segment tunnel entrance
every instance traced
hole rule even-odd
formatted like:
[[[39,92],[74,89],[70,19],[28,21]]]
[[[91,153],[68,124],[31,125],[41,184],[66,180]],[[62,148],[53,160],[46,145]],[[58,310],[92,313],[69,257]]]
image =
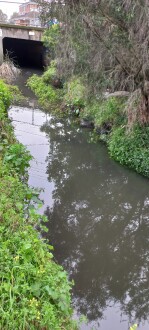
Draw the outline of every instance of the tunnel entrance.
[[[9,54],[9,58],[13,60],[13,62],[21,67],[43,68],[44,64],[44,47],[42,42],[40,41],[29,40],[13,38],[6,37],[4,38],[3,39],[3,53],[5,57],[8,53]]]

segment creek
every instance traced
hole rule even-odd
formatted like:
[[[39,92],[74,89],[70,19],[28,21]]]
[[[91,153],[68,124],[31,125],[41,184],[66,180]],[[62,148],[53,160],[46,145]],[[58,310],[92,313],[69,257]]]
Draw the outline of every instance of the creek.
[[[29,184],[34,187],[43,189],[40,196],[44,203],[40,211],[48,217],[48,225],[49,231],[45,236],[54,247],[54,258],[67,270],[70,279],[74,280],[75,284],[73,288],[73,306],[76,318],[81,314],[87,315],[88,323],[82,325],[81,330],[97,329],[106,330],[128,330],[131,324],[139,322],[139,330],[149,330],[148,320],[149,314],[149,180],[122,166],[110,159],[106,147],[101,143],[93,144],[89,143],[90,131],[81,128],[72,123],[70,119],[57,119],[39,109],[33,96],[28,89],[23,87],[26,79],[32,72],[24,70],[22,76],[17,79],[16,83],[29,98],[29,106],[12,106],[9,110],[9,115],[12,121],[17,139],[24,144],[34,157],[29,172]]]

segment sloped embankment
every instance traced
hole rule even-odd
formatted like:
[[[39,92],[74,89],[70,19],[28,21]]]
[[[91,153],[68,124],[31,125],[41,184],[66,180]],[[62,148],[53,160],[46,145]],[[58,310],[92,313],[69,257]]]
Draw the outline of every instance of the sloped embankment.
[[[38,215],[36,209],[39,202],[37,193],[32,190],[27,183],[27,169],[31,157],[23,145],[17,142],[14,136],[13,129],[7,115],[7,110],[11,102],[11,96],[8,87],[0,80],[0,201],[1,199],[0,208],[0,275],[0,329],[6,330],[23,329],[52,329],[77,329],[71,318],[72,314],[70,289],[71,285],[68,281],[66,272],[52,260],[51,246],[47,245],[45,241],[39,238],[39,234],[35,227],[37,224],[39,228],[46,219]]]

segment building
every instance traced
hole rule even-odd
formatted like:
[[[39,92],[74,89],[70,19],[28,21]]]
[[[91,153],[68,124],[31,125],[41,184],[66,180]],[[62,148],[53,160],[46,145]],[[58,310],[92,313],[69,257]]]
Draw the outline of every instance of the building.
[[[38,7],[37,3],[32,1],[27,1],[29,2],[24,3],[19,6],[19,14],[21,15],[25,15],[31,12],[38,12]]]
[[[38,5],[36,2],[32,1],[27,1],[19,6],[19,11],[18,16],[17,16],[12,19],[11,20],[12,23],[16,25],[27,26],[41,26],[39,16],[39,10]]]

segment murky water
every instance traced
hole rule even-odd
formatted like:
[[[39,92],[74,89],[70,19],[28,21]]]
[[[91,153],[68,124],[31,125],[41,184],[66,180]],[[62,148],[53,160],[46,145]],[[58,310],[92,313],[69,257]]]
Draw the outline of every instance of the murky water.
[[[9,112],[12,119],[17,138],[29,149],[34,157],[31,164],[29,184],[35,187],[43,188],[45,192],[41,192],[41,198],[45,201],[42,210],[49,218],[48,224],[49,230],[48,237],[50,242],[55,248],[54,254],[56,259],[68,271],[70,278],[74,278],[75,284],[73,291],[73,304],[76,316],[82,313],[86,315],[89,322],[80,328],[84,330],[92,329],[111,330],[128,330],[131,324],[138,322],[140,330],[149,330],[149,324],[147,320],[149,316],[149,181],[133,172],[119,165],[109,158],[106,147],[101,144],[88,144],[89,133],[71,124],[69,120],[57,120],[37,109],[33,109],[17,107],[12,107]]]

